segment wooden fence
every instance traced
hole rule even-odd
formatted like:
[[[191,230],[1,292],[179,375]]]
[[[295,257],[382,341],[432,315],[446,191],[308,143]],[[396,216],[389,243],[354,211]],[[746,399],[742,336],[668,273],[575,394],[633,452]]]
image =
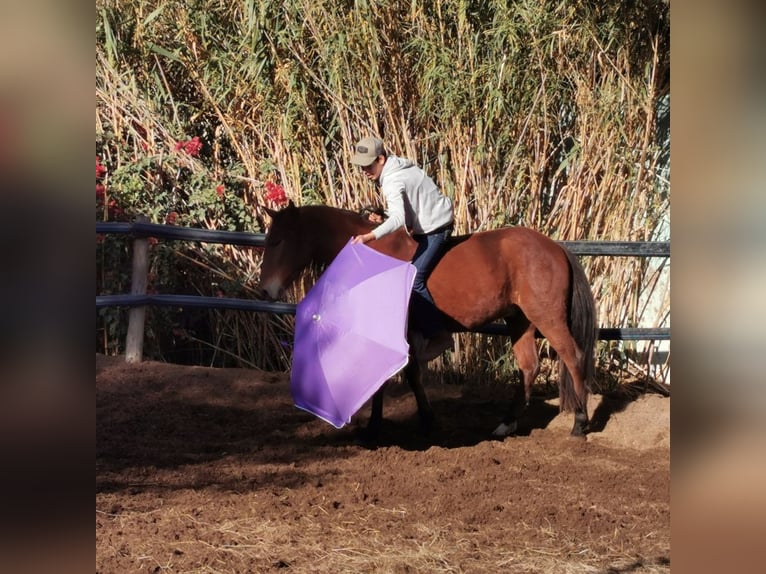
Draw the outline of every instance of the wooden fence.
[[[126,362],[140,362],[142,358],[145,315],[146,306],[168,306],[230,309],[279,314],[295,314],[295,304],[220,297],[162,294],[146,294],[148,266],[149,237],[171,240],[193,241],[255,247],[265,247],[265,234],[209,230],[157,224],[139,220],[134,223],[96,222],[96,234],[124,234],[132,237],[134,244],[130,294],[96,296],[96,308],[122,306],[130,308],[126,348]],[[578,256],[618,256],[666,258],[670,256],[670,242],[576,241],[560,242]],[[600,327],[599,340],[670,340],[670,328],[636,328]],[[509,335],[505,324],[493,323],[477,329],[472,332],[494,335]]]

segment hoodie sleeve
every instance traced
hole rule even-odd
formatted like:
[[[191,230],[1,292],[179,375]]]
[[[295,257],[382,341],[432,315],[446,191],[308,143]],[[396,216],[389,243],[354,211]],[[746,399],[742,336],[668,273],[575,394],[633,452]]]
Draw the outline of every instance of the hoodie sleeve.
[[[406,225],[405,206],[405,196],[406,192],[404,182],[400,181],[391,181],[381,187],[386,203],[386,209],[388,217],[385,221],[372,230],[376,240]]]

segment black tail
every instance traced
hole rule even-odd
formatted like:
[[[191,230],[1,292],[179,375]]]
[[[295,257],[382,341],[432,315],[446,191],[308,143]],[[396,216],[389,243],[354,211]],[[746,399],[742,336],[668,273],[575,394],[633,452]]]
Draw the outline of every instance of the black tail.
[[[569,311],[569,329],[577,345],[582,353],[582,363],[585,386],[585,395],[582,399],[575,394],[571,377],[563,362],[559,360],[559,379],[561,410],[568,411],[587,408],[587,396],[595,374],[595,359],[594,354],[597,335],[595,303],[591,289],[583,268],[576,256],[565,248],[571,271],[571,277]]]

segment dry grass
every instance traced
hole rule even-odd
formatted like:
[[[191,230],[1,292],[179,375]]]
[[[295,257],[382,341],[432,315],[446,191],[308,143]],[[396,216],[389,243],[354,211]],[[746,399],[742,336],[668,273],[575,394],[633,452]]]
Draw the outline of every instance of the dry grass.
[[[488,538],[486,531],[474,533],[463,524],[441,524],[437,526],[408,522],[405,511],[369,505],[364,512],[357,513],[352,520],[328,527],[327,521],[313,521],[309,514],[297,524],[282,521],[239,518],[213,523],[174,508],[149,511],[166,527],[188,535],[170,543],[143,536],[142,543],[127,549],[113,548],[100,551],[116,555],[125,551],[136,564],[157,565],[162,569],[175,570],[174,561],[185,554],[204,555],[206,563],[186,572],[264,571],[286,567],[291,572],[340,573],[376,572],[395,573],[423,572],[451,574],[481,572],[588,574],[631,571],[646,574],[664,574],[671,571],[667,560],[639,558],[611,544],[609,539],[587,545],[560,535],[553,526],[534,529],[523,523],[503,526]],[[124,512],[113,516],[126,536],[144,529],[147,512]],[[402,522],[401,536],[381,532],[379,525],[393,520]],[[664,557],[668,551],[664,543],[658,542],[655,555]],[[514,540],[539,540],[535,545]],[[327,512],[317,505],[315,512]]]

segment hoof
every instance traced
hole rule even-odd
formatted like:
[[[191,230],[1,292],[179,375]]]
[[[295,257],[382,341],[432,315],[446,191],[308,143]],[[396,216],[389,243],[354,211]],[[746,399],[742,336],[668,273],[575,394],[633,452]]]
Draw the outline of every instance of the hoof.
[[[374,432],[369,429],[362,429],[356,433],[353,441],[355,445],[371,450],[375,450],[378,445],[378,433]]]
[[[568,435],[568,439],[574,441],[583,442],[587,441],[587,435],[584,433],[575,434],[574,432]]]
[[[492,436],[496,438],[504,438],[511,435],[516,432],[518,425],[517,421],[514,421],[508,424],[502,423],[492,432]]]
[[[574,424],[571,433],[571,437],[585,439],[586,436],[589,430],[590,422],[586,414],[581,412],[577,412],[575,416]]]
[[[421,419],[418,424],[418,430],[421,435],[428,437],[434,434],[438,430],[438,426],[435,419],[431,417],[425,419]]]

